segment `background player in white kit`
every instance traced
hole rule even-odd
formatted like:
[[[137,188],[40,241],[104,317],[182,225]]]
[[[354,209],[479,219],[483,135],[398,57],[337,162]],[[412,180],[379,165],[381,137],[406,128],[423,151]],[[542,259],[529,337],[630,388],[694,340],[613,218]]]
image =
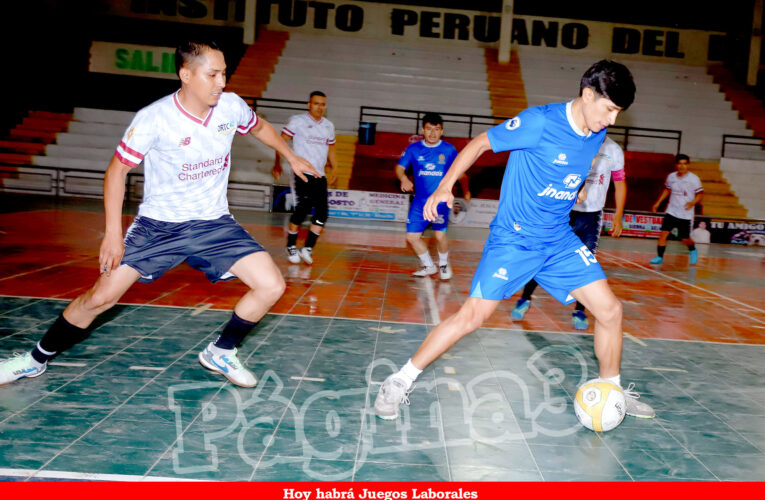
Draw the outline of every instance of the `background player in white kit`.
[[[624,156],[622,148],[607,136],[594,159],[589,173],[584,185],[586,200],[576,203],[570,213],[569,222],[574,232],[594,255],[596,252],[603,222],[603,211],[611,178],[614,180],[615,210],[611,235],[618,238],[622,231],[622,221],[627,191],[624,168]],[[522,295],[511,314],[512,319],[522,320],[531,305],[532,294],[537,287],[536,281],[532,279],[524,288]],[[571,318],[575,329],[586,330],[589,324],[584,305],[578,300]]]
[[[292,139],[292,145],[297,155],[307,159],[318,173],[317,177],[309,173],[305,181],[299,178],[291,177],[291,186],[293,195],[296,199],[294,211],[290,218],[288,230],[287,245],[288,260],[292,263],[299,263],[301,259],[307,264],[313,264],[312,251],[322,231],[328,216],[328,186],[335,183],[337,172],[337,164],[335,150],[335,130],[332,122],[323,117],[326,110],[326,95],[319,91],[314,91],[309,95],[308,112],[292,116],[280,135],[286,140]],[[302,249],[298,251],[296,244],[300,225],[313,209],[309,232]],[[273,172],[274,178],[278,179],[282,172],[279,154],[277,153]]]
[[[199,354],[200,363],[207,368],[222,374],[235,384],[249,388],[256,384],[256,377],[238,361],[236,347],[284,292],[285,284],[281,274],[269,255],[229,214],[226,194],[231,161],[230,154],[234,134],[250,134],[284,155],[297,175],[316,172],[307,161],[297,156],[266,121],[258,118],[249,106],[236,94],[223,92],[226,81],[226,67],[223,53],[215,43],[186,42],[176,49],[176,69],[181,82],[180,90],[138,111],[118,147],[106,171],[104,184],[105,230],[99,253],[99,268],[101,275],[92,288],[71,302],[31,352],[0,363],[0,385],[25,377],[36,377],[44,372],[50,358],[84,338],[88,327],[99,314],[111,308],[136,281],[150,282],[184,261],[205,274],[212,283],[237,277],[250,288],[235,306],[232,317],[220,335]],[[123,239],[122,208],[127,172],[144,162],[144,197],[137,216]]]
[[[662,222],[661,231],[657,247],[657,256],[649,260],[651,264],[662,264],[665,251],[669,232],[676,228],[678,232],[678,236],[689,248],[689,263],[694,266],[699,258],[695,243],[690,236],[694,215],[695,205],[701,202],[703,195],[703,189],[700,179],[693,173],[688,170],[690,159],[686,154],[677,154],[676,159],[676,172],[671,173],[667,176],[664,189],[652,207],[652,212],[657,212],[662,201],[669,196],[669,200],[664,218]]]

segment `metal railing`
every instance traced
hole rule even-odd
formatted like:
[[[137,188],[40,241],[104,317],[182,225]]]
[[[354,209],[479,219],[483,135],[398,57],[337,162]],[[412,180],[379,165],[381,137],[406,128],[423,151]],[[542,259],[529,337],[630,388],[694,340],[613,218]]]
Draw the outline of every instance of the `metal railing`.
[[[765,145],[765,137],[736,135],[724,134],[722,139],[721,158],[725,158],[726,147],[735,146],[744,146],[748,148],[756,148],[762,152]],[[761,159],[762,155],[758,155],[757,159]]]
[[[402,119],[408,121],[413,121],[413,133],[418,135],[423,116],[429,111],[423,111],[408,109],[389,108],[370,106],[360,106],[359,122],[364,122],[373,121],[372,118],[389,118]],[[473,137],[473,127],[479,126],[490,127],[498,124],[508,119],[507,117],[503,117],[486,115],[462,114],[456,113],[439,113],[442,117],[445,124],[456,124],[467,125],[467,137]]]
[[[70,197],[103,198],[103,186],[104,172],[51,166],[16,166],[0,165],[0,192],[50,195],[57,198]],[[227,195],[230,208],[270,211],[273,186],[264,184],[229,181]],[[125,202],[139,203],[143,197],[144,174],[129,172],[126,179]]]
[[[678,154],[681,148],[682,131],[677,130],[624,126],[610,126],[607,133],[617,142],[621,142],[623,149],[629,150],[630,140],[637,138],[676,142],[675,149]],[[368,106],[360,106],[359,122],[372,121],[371,118],[388,118],[399,119],[413,122],[413,133],[418,134],[422,122],[422,118],[426,113],[426,111]],[[448,113],[440,113],[445,124],[451,123],[467,125],[467,137],[472,137],[474,126],[492,127],[510,118],[501,116],[479,115]]]

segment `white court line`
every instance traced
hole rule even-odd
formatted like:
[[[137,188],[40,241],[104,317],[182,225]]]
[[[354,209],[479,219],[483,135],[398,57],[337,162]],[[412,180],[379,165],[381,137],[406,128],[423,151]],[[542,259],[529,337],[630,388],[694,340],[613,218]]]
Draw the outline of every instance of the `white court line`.
[[[647,367],[643,367],[643,369],[657,371],[672,372],[676,372],[687,373],[687,370],[675,368],[659,367],[655,367],[645,366]]]
[[[131,370],[139,370],[158,371],[162,371],[166,370],[166,367],[159,367],[145,366],[135,365],[128,368]]]
[[[760,313],[765,314],[765,310],[756,307],[739,301],[730,297],[721,294],[695,285],[653,269],[623,258],[612,255],[608,252],[603,252],[609,255],[609,257],[632,265],[639,268],[661,276],[670,281],[675,281],[697,290],[711,294],[719,298],[732,302],[736,304]],[[765,321],[754,318],[734,309],[734,311],[761,324],[765,325]]]
[[[327,380],[324,378],[317,378],[309,377],[297,376],[293,376],[289,378],[292,380],[300,381],[317,382],[324,382]]]
[[[424,279],[425,288],[427,293],[427,304],[430,314],[430,321],[432,325],[437,325],[441,322],[437,303],[435,296],[435,292],[432,279],[426,275],[423,279]]]
[[[645,347],[647,344],[639,338],[635,337],[624,330],[622,335],[629,339],[638,344]]]
[[[20,469],[0,468],[0,476],[11,477],[29,477],[51,479],[85,480],[96,481],[114,481],[133,482],[137,481],[156,482],[199,482],[204,480],[185,478],[170,477],[150,476],[92,473],[87,473],[64,471],[48,471],[50,470],[39,471],[31,469]]]
[[[83,367],[87,366],[87,364],[83,362],[68,362],[54,361],[50,361],[49,360],[48,365],[53,366],[74,367]]]
[[[196,316],[209,309],[212,307],[212,304],[207,303],[199,307],[194,308],[194,310],[189,314],[192,316]]]

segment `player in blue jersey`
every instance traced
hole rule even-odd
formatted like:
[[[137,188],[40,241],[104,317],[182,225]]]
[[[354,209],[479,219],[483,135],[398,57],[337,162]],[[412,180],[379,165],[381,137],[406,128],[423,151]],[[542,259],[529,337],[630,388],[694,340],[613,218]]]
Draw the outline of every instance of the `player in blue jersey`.
[[[602,60],[590,67],[581,78],[579,96],[570,102],[529,108],[513,118],[475,137],[460,153],[423,210],[426,220],[436,220],[441,202],[451,206],[454,198],[451,192],[454,183],[486,151],[512,151],[504,175],[497,214],[490,226],[490,233],[472,283],[469,297],[459,311],[432,329],[417,351],[401,370],[388,377],[381,387],[375,402],[375,415],[385,419],[397,419],[400,403],[407,403],[412,384],[419,374],[463,337],[477,329],[495,311],[501,300],[509,298],[532,278],[563,304],[581,301],[595,318],[594,347],[599,363],[600,376],[621,386],[620,367],[622,344],[622,305],[613,293],[597,260],[571,229],[568,217],[592,162],[606,135],[606,127],[613,124],[618,114],[629,107],[634,99],[635,87],[632,75],[626,67],[613,61]],[[627,414],[648,418],[656,415],[650,406],[637,400],[639,395],[629,390],[625,392]]]
[[[429,196],[435,191],[457,155],[457,150],[453,145],[441,140],[443,133],[443,118],[437,113],[426,113],[423,117],[422,134],[423,140],[408,146],[396,166],[396,176],[400,180],[402,192],[415,192],[410,206],[406,228],[407,234],[406,238],[421,261],[421,268],[412,275],[422,278],[440,272],[441,279],[448,280],[453,274],[448,261],[448,242],[446,234],[450,209],[445,204],[438,207],[438,217],[433,221],[426,220],[423,215],[423,208]],[[429,225],[433,228],[439,259],[439,266],[435,266],[426,244],[422,239],[422,233]],[[468,186],[467,177],[463,175],[460,179],[465,199],[469,201],[471,196]],[[406,171],[411,164],[414,183],[406,176]]]

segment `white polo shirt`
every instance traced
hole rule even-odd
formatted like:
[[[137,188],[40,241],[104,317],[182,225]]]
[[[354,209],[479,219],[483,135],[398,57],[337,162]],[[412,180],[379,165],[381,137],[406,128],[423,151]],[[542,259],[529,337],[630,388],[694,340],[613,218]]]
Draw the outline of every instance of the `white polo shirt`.
[[[666,178],[665,187],[671,191],[666,212],[669,214],[681,219],[692,220],[694,217],[694,206],[689,210],[685,208],[685,204],[693,200],[698,193],[703,192],[703,188],[699,177],[689,171],[684,176],[680,177],[677,172],[670,173]]]
[[[607,136],[593,160],[591,168],[585,183],[587,197],[586,201],[574,205],[573,210],[580,212],[598,212],[602,210],[605,204],[610,183],[612,176],[615,181],[622,181],[626,178],[624,170],[624,155],[620,146]]]
[[[295,153],[309,161],[316,170],[324,177],[326,167],[329,145],[335,144],[335,129],[332,122],[323,117],[318,122],[312,118],[310,114],[308,112],[291,116],[287,124],[283,127],[282,132],[292,138],[292,146]]]
[[[144,164],[144,192],[138,215],[169,222],[182,222],[192,220],[213,220],[229,213],[226,192],[231,163],[230,153],[235,131],[243,135],[258,123],[258,119],[254,112],[240,97],[233,93],[223,93],[217,105],[211,108],[204,119],[199,119],[183,108],[176,92],[157,101],[138,111],[119,144],[115,154],[121,162],[132,167]]]

